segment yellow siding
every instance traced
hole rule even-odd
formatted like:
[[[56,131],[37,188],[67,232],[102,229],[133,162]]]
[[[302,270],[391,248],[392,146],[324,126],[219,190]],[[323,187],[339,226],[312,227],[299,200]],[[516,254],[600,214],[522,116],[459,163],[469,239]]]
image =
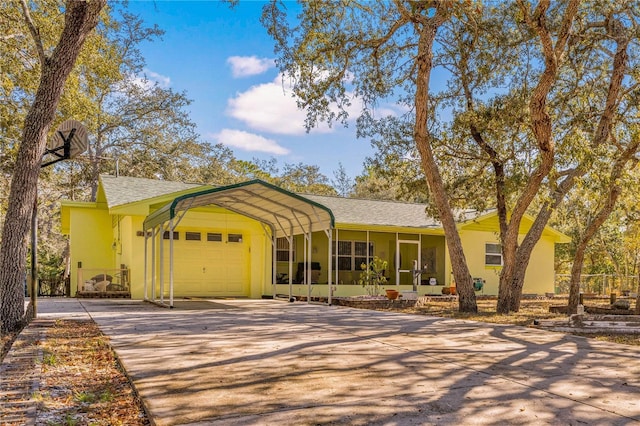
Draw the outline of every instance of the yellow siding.
[[[533,250],[529,265],[527,269],[523,291],[524,294],[537,294],[541,295],[545,293],[554,293],[555,267],[554,258],[555,246],[554,242],[548,237],[542,237]]]
[[[144,285],[144,236],[138,236],[137,232],[142,230],[145,217],[141,216],[132,216],[129,223],[130,231],[127,238],[123,239],[123,247],[128,248],[124,252],[123,263],[130,269],[131,279],[131,297],[135,299],[143,299],[144,295],[143,287]]]
[[[484,290],[477,294],[498,295],[500,267],[485,266],[485,243],[499,243],[499,239],[495,233],[476,231],[466,231],[461,234],[462,244],[471,275],[485,280]],[[525,276],[525,282],[523,290],[523,294],[543,294],[547,292],[553,292],[554,286],[554,242],[548,237],[543,237],[533,250],[530,263]]]
[[[112,247],[113,243],[111,219],[106,210],[97,208],[84,208],[78,207],[69,209],[70,221],[69,229],[71,252],[71,295],[75,295],[77,290],[78,262],[82,262],[82,268],[91,269],[109,269],[114,267],[115,253]]]
[[[144,236],[136,234],[142,231],[145,216],[127,216],[109,215],[108,211],[92,205],[66,207],[67,211],[71,244],[72,278],[72,295],[77,291],[78,269],[78,262],[82,262],[82,267],[86,269],[117,269],[122,264],[130,269],[131,295],[133,299],[142,299],[144,295]],[[175,230],[181,234],[181,240],[176,242],[176,247],[184,243],[184,231],[202,231],[204,240],[207,232],[219,232],[225,234],[225,241],[229,233],[243,234],[243,243],[231,248],[242,251],[244,261],[240,264],[231,266],[232,272],[242,277],[242,283],[236,283],[236,288],[228,295],[223,288],[195,288],[194,279],[201,271],[200,267],[185,271],[181,276],[175,276],[174,286],[176,298],[182,295],[195,295],[206,296],[225,295],[258,298],[267,292],[271,294],[271,243],[265,236],[262,226],[254,220],[217,208],[208,208],[188,212]],[[165,240],[164,252],[165,266],[164,289],[167,297],[169,289],[168,261],[169,257],[169,243]],[[182,262],[180,250],[176,250],[174,254],[176,263]],[[217,263],[212,259],[203,267],[212,268]],[[226,281],[214,275],[213,279],[226,285]],[[230,265],[217,262],[220,267],[224,269]],[[157,270],[157,287],[159,291],[159,270]],[[151,252],[151,241],[149,240],[147,251]],[[237,260],[232,256],[231,263]]]
[[[499,232],[499,222],[497,214],[491,214],[463,224],[460,227],[461,232],[470,231],[481,231],[495,233]],[[572,240],[567,236],[549,227],[545,227],[541,236],[549,238],[558,243],[568,243]],[[518,230],[519,234],[526,234],[534,223],[534,219],[526,214],[522,219]]]

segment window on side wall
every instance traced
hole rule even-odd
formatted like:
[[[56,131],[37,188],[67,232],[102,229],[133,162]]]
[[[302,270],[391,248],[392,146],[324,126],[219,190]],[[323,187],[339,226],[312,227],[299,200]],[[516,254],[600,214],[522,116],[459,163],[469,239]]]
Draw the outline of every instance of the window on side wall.
[[[503,266],[503,260],[502,256],[501,245],[497,243],[485,243],[485,266]]]

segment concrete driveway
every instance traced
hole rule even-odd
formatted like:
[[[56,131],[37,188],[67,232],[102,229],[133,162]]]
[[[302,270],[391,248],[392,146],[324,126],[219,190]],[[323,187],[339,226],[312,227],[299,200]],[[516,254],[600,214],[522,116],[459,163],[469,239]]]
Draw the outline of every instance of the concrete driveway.
[[[40,317],[91,315],[109,339],[157,425],[262,425],[303,424],[468,425],[541,424],[564,425],[617,425],[640,424],[640,351],[637,346],[619,345],[534,329],[394,313],[264,300],[177,301],[173,310],[131,300],[69,300],[39,303]]]

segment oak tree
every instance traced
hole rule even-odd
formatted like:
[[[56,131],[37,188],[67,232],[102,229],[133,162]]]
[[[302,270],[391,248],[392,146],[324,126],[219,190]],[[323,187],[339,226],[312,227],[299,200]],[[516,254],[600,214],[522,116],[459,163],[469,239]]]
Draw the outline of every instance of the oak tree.
[[[7,210],[4,223],[0,248],[0,314],[2,331],[14,331],[20,327],[24,319],[24,305],[23,301],[25,272],[26,244],[30,221],[36,195],[36,190],[42,157],[50,130],[64,86],[87,37],[98,24],[101,11],[106,4],[106,0],[81,1],[68,0],[64,6],[64,11],[59,17],[61,29],[57,43],[43,38],[31,16],[31,8],[35,5],[24,0],[19,4],[15,2],[15,7],[21,7],[26,28],[38,52],[38,63],[31,65],[40,67],[40,76],[38,88],[25,118],[10,188]]]

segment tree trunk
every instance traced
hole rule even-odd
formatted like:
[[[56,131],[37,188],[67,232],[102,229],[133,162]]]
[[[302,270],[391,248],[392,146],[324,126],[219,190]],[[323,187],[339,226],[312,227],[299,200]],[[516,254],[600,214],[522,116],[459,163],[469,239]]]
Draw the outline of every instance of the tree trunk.
[[[425,173],[427,182],[435,201],[444,230],[459,298],[459,311],[464,312],[477,312],[477,304],[471,276],[466,261],[461,242],[442,178],[432,150],[428,123],[430,118],[430,96],[429,91],[430,75],[433,63],[433,44],[438,27],[444,20],[443,14],[448,5],[443,3],[438,8],[434,17],[423,23],[419,34],[418,51],[416,60],[417,68],[416,94],[415,99],[416,115],[414,129],[414,135],[417,147],[420,154],[422,167]]]
[[[540,186],[551,170],[554,164],[555,144],[552,135],[552,121],[547,110],[547,97],[556,81],[559,63],[567,43],[571,28],[578,6],[578,0],[570,0],[565,11],[560,29],[554,41],[547,23],[546,14],[550,5],[550,1],[540,1],[532,15],[528,6],[523,2],[520,6],[530,28],[538,34],[545,65],[545,68],[532,92],[529,104],[531,127],[539,152],[539,165],[529,177],[512,211],[506,234],[502,236],[504,266],[501,273],[498,298],[496,309],[499,314],[508,314],[514,306],[519,306],[524,273],[520,268],[524,265],[528,264],[528,260],[517,255],[519,230],[522,219],[539,190]]]
[[[609,218],[615,207],[621,191],[619,184],[620,179],[628,164],[637,152],[640,145],[640,139],[635,139],[620,155],[612,166],[609,180],[611,186],[607,192],[607,197],[602,207],[593,220],[587,227],[578,245],[571,274],[569,302],[568,307],[568,314],[576,313],[578,304],[580,290],[579,286],[586,249],[595,234],[605,221]]]
[[[500,273],[499,281],[498,298],[496,309],[498,314],[508,314],[510,311],[510,307],[513,296],[512,280],[516,270],[516,265],[515,265],[517,245],[517,235],[508,232],[501,235],[501,240],[503,259],[503,267]],[[515,237],[516,241],[512,241]]]
[[[576,314],[579,303],[580,286],[582,270],[587,244],[583,238],[577,248],[574,258],[574,262],[572,266],[569,287],[569,298],[568,302],[567,315]]]
[[[47,137],[67,78],[72,70],[78,55],[87,36],[97,24],[100,11],[107,0],[94,0],[89,2],[68,0],[66,4],[65,25],[58,44],[49,58],[41,55],[41,78],[33,103],[25,119],[22,138],[11,183],[8,206],[4,224],[0,249],[0,317],[2,321],[2,331],[9,332],[17,330],[22,326],[24,313],[24,293],[25,263],[31,216],[36,196],[36,191],[42,156],[46,147]],[[25,10],[25,19],[32,28],[32,33],[40,51],[43,51],[36,29]]]

